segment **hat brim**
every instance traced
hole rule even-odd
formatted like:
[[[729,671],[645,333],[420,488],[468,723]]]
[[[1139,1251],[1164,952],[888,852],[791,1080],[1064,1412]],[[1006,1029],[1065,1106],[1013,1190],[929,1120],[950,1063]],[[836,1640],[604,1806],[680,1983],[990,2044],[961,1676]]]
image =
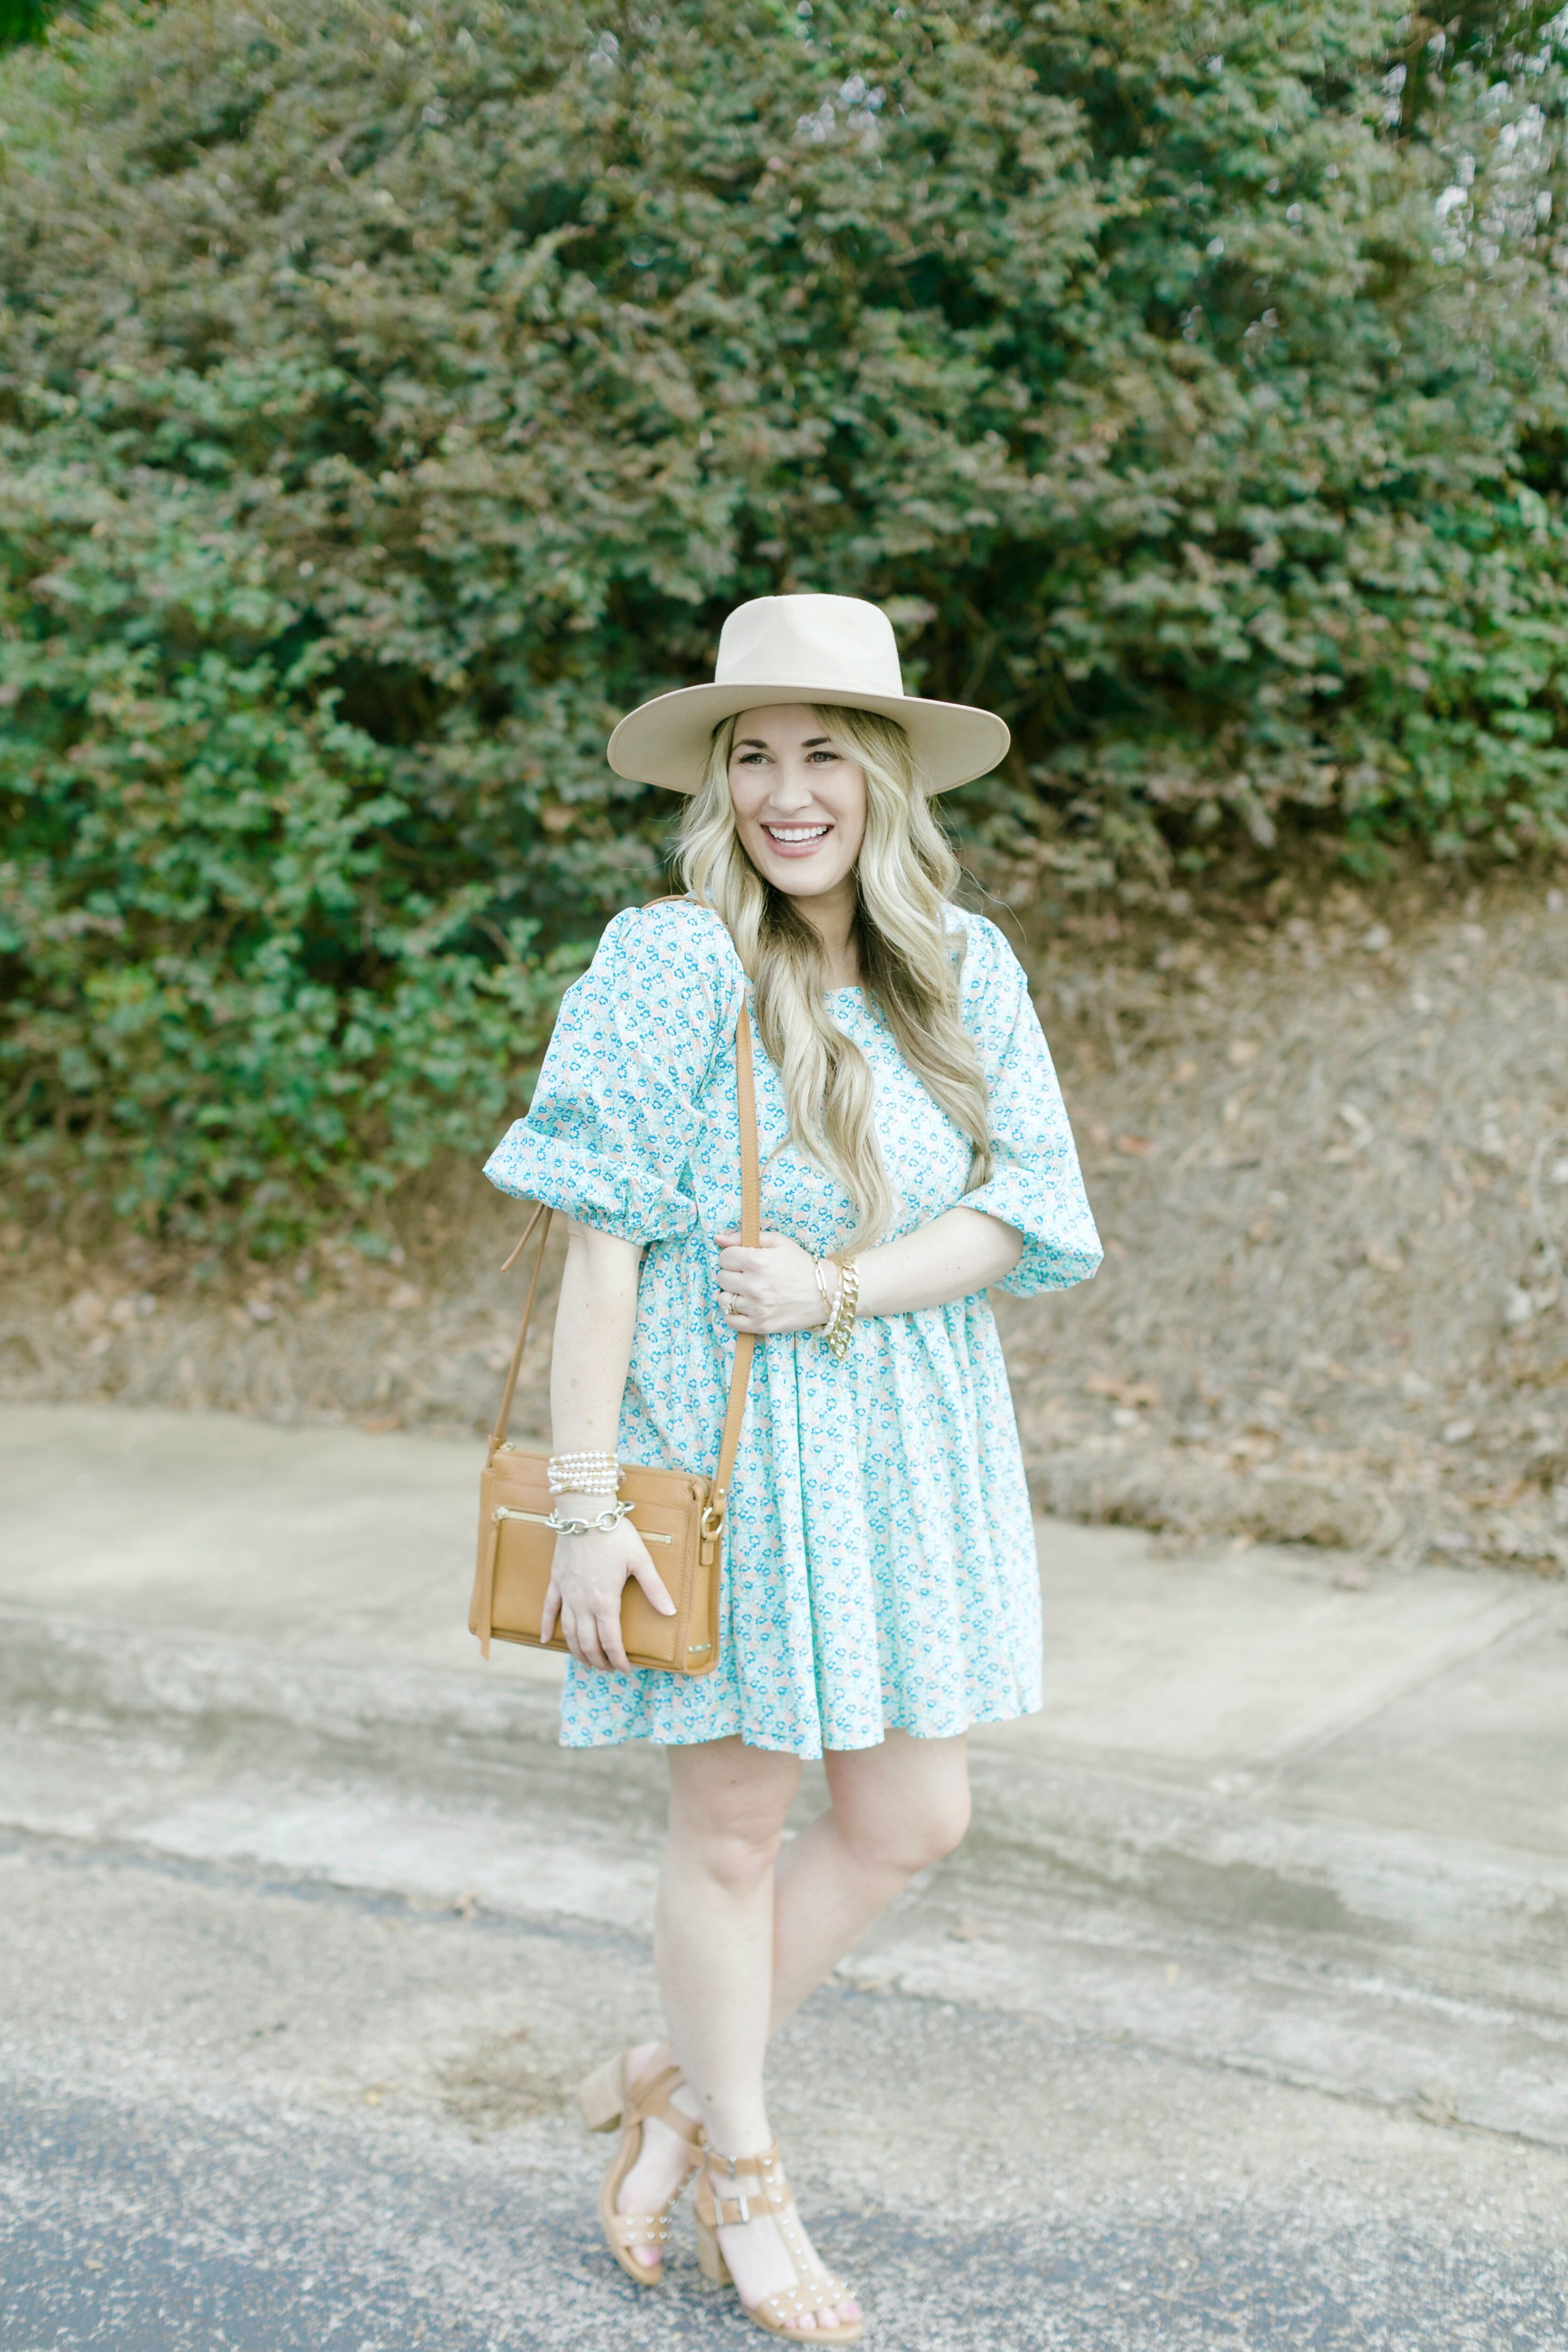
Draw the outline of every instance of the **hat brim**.
[[[726,719],[748,710],[797,702],[874,711],[897,720],[909,734],[921,786],[928,795],[948,791],[992,772],[1008,751],[1011,732],[1000,718],[985,710],[910,696],[855,693],[816,684],[781,682],[773,685],[706,684],[676,690],[650,700],[620,720],[610,738],[606,754],[612,770],[626,779],[691,794],[701,786],[713,730]]]

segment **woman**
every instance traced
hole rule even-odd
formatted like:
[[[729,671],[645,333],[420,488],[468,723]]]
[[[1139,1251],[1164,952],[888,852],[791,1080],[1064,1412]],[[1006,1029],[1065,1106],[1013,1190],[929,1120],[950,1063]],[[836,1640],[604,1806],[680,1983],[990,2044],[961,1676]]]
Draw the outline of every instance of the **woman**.
[[[562,1209],[570,1220],[551,1382],[562,1517],[606,1517],[621,1460],[712,1472],[736,1334],[759,1334],[727,1523],[718,1667],[703,1678],[627,1670],[618,1619],[626,1578],[665,1604],[658,1571],[630,1520],[558,1538],[545,1632],[558,1616],[571,1654],[562,1718],[567,1746],[648,1738],[667,1747],[672,1796],[655,1934],[668,2042],[629,2050],[584,2089],[589,2121],[623,2129],[601,2202],[608,2242],[631,2277],[657,2281],[672,2204],[694,2168],[701,2263],[769,2332],[825,2345],[858,2339],[859,2306],[819,2263],[795,2212],[766,2114],[763,2064],[769,2034],[823,1981],[915,1874],[952,1851],[969,1821],[965,1730],[1040,1706],[1039,1591],[1029,1503],[987,1286],[1030,1295],[1090,1276],[1100,1255],[1052,1067],[1019,965],[994,927],[951,904],[958,870],[925,797],[994,768],[1009,738],[994,715],[905,697],[889,624],[859,600],[816,595],[763,599],[730,616],[713,684],[659,698],[620,722],[609,750],[619,772],[689,793],[680,853],[688,896],[616,916],[587,975],[568,992],[532,1104],[486,1168],[501,1189]],[[734,1036],[742,1003],[751,1012],[763,1189],[761,1246],[741,1246]],[[824,1757],[830,1809],[782,1847],[802,1759]]]

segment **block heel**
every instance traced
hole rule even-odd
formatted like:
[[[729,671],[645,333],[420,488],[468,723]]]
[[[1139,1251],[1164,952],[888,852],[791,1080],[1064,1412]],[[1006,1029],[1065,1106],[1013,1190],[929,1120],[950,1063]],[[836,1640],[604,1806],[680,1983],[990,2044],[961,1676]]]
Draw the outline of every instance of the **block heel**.
[[[582,2120],[590,2133],[605,2133],[618,2127],[625,2102],[623,2055],[618,2054],[597,2067],[579,2084],[576,2095]]]
[[[696,2230],[699,2266],[703,2278],[712,2284],[722,2287],[732,2284],[731,2274],[714,2230],[704,2224],[700,2218],[696,2223]]]

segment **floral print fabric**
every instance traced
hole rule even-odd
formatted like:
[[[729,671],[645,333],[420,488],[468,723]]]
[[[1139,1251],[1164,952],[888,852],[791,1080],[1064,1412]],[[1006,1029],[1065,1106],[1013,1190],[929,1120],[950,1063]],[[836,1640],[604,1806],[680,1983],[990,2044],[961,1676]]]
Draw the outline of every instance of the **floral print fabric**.
[[[737,1734],[752,1746],[808,1757],[879,1744],[887,1727],[934,1738],[1040,1707],[1040,1600],[1032,1518],[1006,1375],[989,1302],[982,1292],[952,1305],[862,1321],[840,1366],[813,1332],[766,1335],[757,1344],[726,1529],[719,1664],[710,1675],[602,1675],[569,1663],[563,1704],[563,1744],[593,1747],[637,1738],[682,1745]],[[740,1226],[740,1160],[733,1038],[746,982],[726,929],[710,910],[668,902],[621,913],[607,927],[590,971],[567,992],[529,1115],[511,1128],[485,1167],[491,1182],[644,1247],[636,1331],[619,1432],[622,1459],[710,1474],[715,1466],[733,1344],[718,1307],[718,1234]],[[969,1192],[970,1145],[905,1065],[874,1003],[858,989],[830,996],[831,1015],[862,1050],[876,1077],[876,1129],[899,1213],[889,1239],[963,1204],[994,1215],[1022,1234],[1024,1253],[1003,1287],[1025,1296],[1066,1286],[1093,1273],[1101,1257],[1057,1080],[1020,965],[989,920],[951,909],[963,1014],[989,1081],[994,1171],[989,1183]],[[856,1220],[847,1193],[792,1144],[780,1078],[754,1045],[763,1223],[820,1255],[843,1244]]]

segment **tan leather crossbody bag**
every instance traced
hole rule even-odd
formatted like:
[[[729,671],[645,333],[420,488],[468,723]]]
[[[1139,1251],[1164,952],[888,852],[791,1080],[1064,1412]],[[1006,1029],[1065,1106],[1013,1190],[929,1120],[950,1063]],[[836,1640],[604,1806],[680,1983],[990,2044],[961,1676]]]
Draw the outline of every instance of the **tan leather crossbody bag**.
[[[718,1462],[712,1478],[682,1470],[626,1466],[619,1493],[676,1607],[672,1617],[659,1615],[633,1578],[624,1587],[621,1619],[626,1653],[632,1666],[694,1675],[711,1672],[718,1657],[720,1576],[728,1492],[742,1423],[754,1344],[752,1334],[737,1337]],[[558,1629],[545,1643],[540,1633],[557,1538],[548,1520],[554,1503],[547,1481],[548,1454],[510,1444],[506,1433],[553,1213],[541,1204],[502,1271],[510,1267],[538,1228],[539,1237],[524,1311],[482,1474],[477,1565],[468,1623],[488,1657],[491,1638],[563,1652],[567,1646]],[[734,1042],[742,1153],[742,1243],[754,1248],[760,1235],[760,1175],[750,1025],[742,1002]]]

